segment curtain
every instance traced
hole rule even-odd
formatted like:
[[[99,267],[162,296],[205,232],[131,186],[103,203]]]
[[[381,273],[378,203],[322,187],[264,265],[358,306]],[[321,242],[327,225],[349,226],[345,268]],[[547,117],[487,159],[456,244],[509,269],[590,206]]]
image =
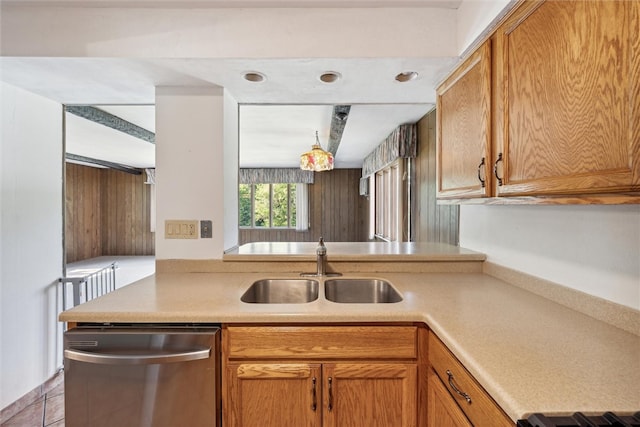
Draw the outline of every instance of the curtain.
[[[415,158],[417,155],[417,124],[403,124],[397,128],[363,160],[362,177],[366,177],[386,167],[399,158]]]
[[[239,171],[239,184],[282,183],[295,183],[314,184],[314,176],[312,171],[307,171],[296,168],[241,168]]]
[[[296,186],[296,231],[308,231],[309,227],[309,214],[308,191],[308,185],[303,183],[297,183]]]
[[[147,168],[145,170],[147,179],[144,184],[150,185],[150,232],[156,232],[156,189],[155,168]]]

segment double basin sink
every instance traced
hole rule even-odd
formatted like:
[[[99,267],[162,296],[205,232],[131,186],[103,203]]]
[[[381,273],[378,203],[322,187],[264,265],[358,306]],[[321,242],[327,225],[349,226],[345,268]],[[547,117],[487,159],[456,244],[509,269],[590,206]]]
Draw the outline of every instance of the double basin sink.
[[[402,301],[402,295],[387,281],[380,279],[341,278],[324,280],[324,295],[327,300],[337,303],[393,303]],[[291,278],[292,279],[264,279],[254,282],[241,297],[241,301],[248,303],[282,303],[287,304],[312,302],[319,298],[320,282],[316,280]]]

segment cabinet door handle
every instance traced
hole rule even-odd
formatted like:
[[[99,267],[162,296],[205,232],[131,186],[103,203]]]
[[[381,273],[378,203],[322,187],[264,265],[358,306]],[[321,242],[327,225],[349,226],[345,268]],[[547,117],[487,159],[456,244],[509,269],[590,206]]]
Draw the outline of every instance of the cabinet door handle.
[[[498,157],[494,164],[494,174],[496,178],[498,181],[498,186],[502,186],[503,184],[503,179],[499,177],[498,172],[498,163],[503,161],[503,154],[501,153],[499,153]]]
[[[451,371],[447,370],[446,372],[448,376],[448,382],[450,386],[457,394],[461,396],[470,404],[472,403],[472,400],[470,396],[466,393],[462,391],[455,385],[454,381],[454,377]]]
[[[316,377],[313,377],[312,380],[312,410],[315,412],[317,408],[317,401],[316,382]]]
[[[481,171],[483,167],[484,165],[485,167],[485,157],[483,157],[480,164],[479,164],[477,172],[478,174],[478,178],[481,184],[481,187],[484,188],[485,186],[485,179],[482,179]]]
[[[331,412],[333,407],[333,398],[332,381],[332,377],[329,377],[328,380],[328,411]]]

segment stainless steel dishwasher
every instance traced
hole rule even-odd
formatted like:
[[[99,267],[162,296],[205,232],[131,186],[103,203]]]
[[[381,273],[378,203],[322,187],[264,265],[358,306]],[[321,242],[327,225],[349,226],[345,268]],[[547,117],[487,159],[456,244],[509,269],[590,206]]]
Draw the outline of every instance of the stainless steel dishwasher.
[[[66,427],[141,427],[220,426],[220,328],[211,326],[189,325],[167,327],[160,325],[105,325],[97,327],[80,327],[67,331],[64,335],[65,421]]]

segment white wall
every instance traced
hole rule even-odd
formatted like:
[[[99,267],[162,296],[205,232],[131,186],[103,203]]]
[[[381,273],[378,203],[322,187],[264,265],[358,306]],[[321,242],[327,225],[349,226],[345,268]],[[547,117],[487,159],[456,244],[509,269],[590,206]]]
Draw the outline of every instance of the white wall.
[[[237,239],[237,104],[220,87],[157,87],[156,95],[156,259],[221,259],[225,248],[225,244],[236,245]],[[212,239],[165,239],[164,225],[166,220],[213,220],[213,235]],[[227,209],[236,216],[234,225],[230,224],[236,234],[235,240],[225,233],[225,213]],[[226,195],[227,191],[233,192],[236,196]],[[229,140],[229,146],[225,145],[225,138]],[[224,113],[227,108],[231,110],[229,114]]]
[[[62,273],[63,259],[62,230],[62,108],[59,104],[9,85],[0,82],[1,116],[1,153],[0,267],[0,408],[3,408],[42,383],[56,371],[62,350],[56,347],[56,331],[58,327],[56,308],[55,286]]]
[[[571,288],[640,310],[640,205],[626,205],[500,206],[476,206],[462,205],[460,212],[460,246],[486,253],[488,261],[543,278]]]
[[[239,215],[238,190],[239,146],[239,106],[235,99],[225,90],[224,99],[224,146],[223,150],[224,166],[224,171],[223,175],[224,183],[224,195],[223,199],[224,213],[224,219],[223,223],[224,231],[224,250],[229,249],[238,245],[239,233],[238,219]]]
[[[474,41],[502,11],[507,6],[513,1],[511,0],[463,0],[457,11],[457,40],[458,54],[462,54]]]

